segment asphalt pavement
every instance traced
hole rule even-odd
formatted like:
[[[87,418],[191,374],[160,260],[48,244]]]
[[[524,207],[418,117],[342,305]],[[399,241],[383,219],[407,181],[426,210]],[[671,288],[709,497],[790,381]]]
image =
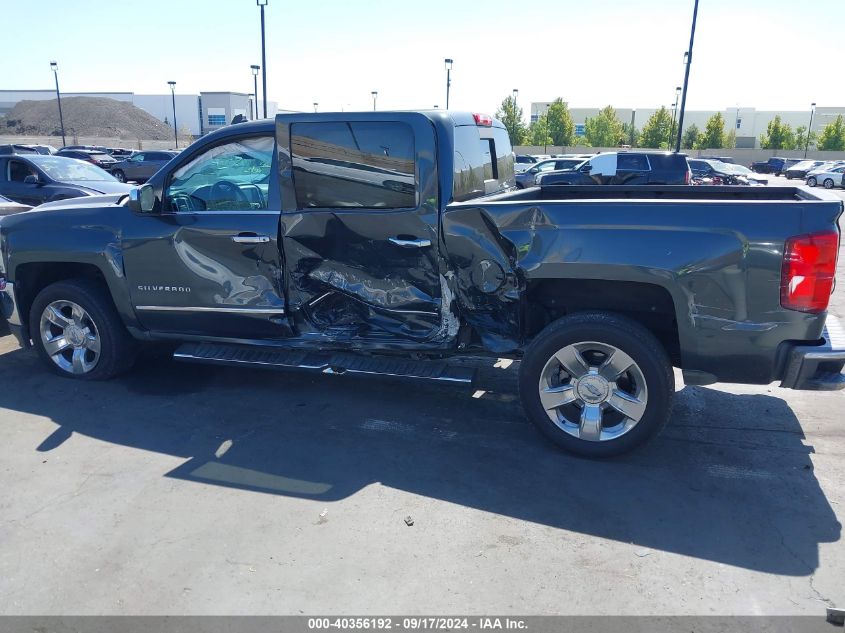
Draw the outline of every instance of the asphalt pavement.
[[[148,355],[131,374],[107,383],[85,383],[49,376],[33,354],[6,337],[0,340],[0,614],[421,614],[425,613],[602,614],[823,614],[826,606],[845,606],[845,553],[840,536],[845,502],[845,393],[792,392],[769,386],[678,387],[672,420],[664,433],[646,448],[619,459],[592,462],[562,453],[540,437],[523,417],[513,382],[515,365],[487,363],[479,390],[328,376],[319,377],[176,364],[164,356]],[[841,261],[832,311],[845,319],[845,262]]]

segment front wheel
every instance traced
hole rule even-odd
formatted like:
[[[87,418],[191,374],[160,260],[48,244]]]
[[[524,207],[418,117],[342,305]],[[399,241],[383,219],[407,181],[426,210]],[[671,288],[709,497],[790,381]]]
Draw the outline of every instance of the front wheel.
[[[667,422],[674,393],[674,378],[670,361],[663,347],[651,333],[637,323],[624,317],[605,313],[584,313],[561,318],[540,332],[527,349],[521,364],[519,381],[521,400],[530,419],[549,439],[570,452],[589,457],[608,457],[629,451],[657,435]]]
[[[815,177],[809,177],[806,182],[807,185],[811,187],[815,187],[817,185],[817,181]]]
[[[115,170],[113,173],[114,177],[119,181],[123,183],[127,182],[126,181],[126,177],[123,171],[121,170]]]
[[[88,380],[103,380],[115,376],[131,367],[135,358],[135,343],[126,330],[110,298],[100,285],[88,280],[80,279],[57,282],[46,287],[36,297],[31,307],[29,320],[30,332],[35,347],[40,357],[53,372],[66,377]]]

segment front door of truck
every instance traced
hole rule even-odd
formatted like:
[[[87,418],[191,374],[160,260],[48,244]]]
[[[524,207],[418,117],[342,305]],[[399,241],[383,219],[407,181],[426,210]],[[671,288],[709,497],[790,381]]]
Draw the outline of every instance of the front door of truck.
[[[134,215],[125,230],[122,249],[131,300],[140,323],[149,330],[206,336],[257,339],[278,338],[288,333],[282,287],[280,254],[278,240],[279,207],[277,189],[269,186],[275,164],[273,135],[228,136],[212,146],[205,146],[186,156],[161,184],[161,212]]]
[[[281,225],[289,307],[298,329],[332,341],[361,340],[427,343],[440,341],[455,334],[447,325],[448,315],[441,304],[441,278],[438,267],[438,194],[434,129],[427,117],[411,113],[385,113],[374,120],[371,114],[349,114],[339,121],[336,115],[313,115],[280,118],[277,123],[283,211]]]

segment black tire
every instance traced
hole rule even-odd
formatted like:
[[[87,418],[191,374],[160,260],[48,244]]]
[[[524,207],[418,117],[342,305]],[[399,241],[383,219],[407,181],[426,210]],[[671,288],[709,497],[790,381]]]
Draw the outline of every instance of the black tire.
[[[815,177],[809,177],[806,182],[807,185],[811,187],[815,187],[817,185],[817,181]]]
[[[54,283],[41,290],[31,305],[29,317],[30,333],[35,349],[50,370],[60,376],[84,380],[107,380],[120,374],[131,368],[136,358],[137,345],[126,329],[106,289],[95,281],[84,279],[73,279]],[[55,301],[67,301],[75,303],[84,309],[96,329],[100,345],[99,355],[92,369],[84,373],[73,373],[60,367],[47,352],[41,334],[41,317],[47,307]]]
[[[126,177],[123,171],[119,169],[113,172],[114,177],[119,181],[123,183],[127,182],[126,181]]]
[[[596,312],[576,314],[564,317],[550,324],[536,336],[526,350],[520,368],[519,385],[521,398],[528,417],[541,432],[558,445],[568,451],[583,456],[594,458],[615,456],[629,451],[658,435],[668,420],[674,395],[674,376],[670,359],[660,342],[646,329],[631,319],[608,313]],[[601,441],[589,441],[569,434],[552,421],[540,401],[539,384],[544,367],[554,354],[568,345],[587,341],[611,345],[631,357],[641,371],[647,386],[647,401],[641,418],[631,429],[618,437]]]
[[[823,185],[825,189],[833,189],[834,187],[834,183],[833,179],[828,178],[823,181]]]

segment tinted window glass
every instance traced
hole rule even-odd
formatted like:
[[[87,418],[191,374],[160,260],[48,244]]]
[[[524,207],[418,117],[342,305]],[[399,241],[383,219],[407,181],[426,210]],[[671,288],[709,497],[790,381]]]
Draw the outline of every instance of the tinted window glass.
[[[294,123],[291,130],[291,147],[294,185],[298,208],[367,208],[382,209],[411,208],[416,206],[415,148],[413,131],[407,124],[396,122],[327,122],[323,123]]]
[[[23,182],[28,175],[38,175],[28,164],[22,162],[12,160],[14,161],[9,161],[9,175],[8,180],[18,182]]]
[[[497,162],[497,172],[496,177],[500,182],[504,183],[511,180],[514,168],[514,156],[512,147],[506,130],[499,128],[493,128],[493,137]]]
[[[167,197],[172,211],[218,210],[222,211],[266,209],[274,142],[274,137],[263,136],[232,140],[207,150],[175,171],[167,190]]]
[[[642,155],[619,153],[617,160],[617,170],[631,170],[644,171],[649,169],[648,161],[646,157]]]

